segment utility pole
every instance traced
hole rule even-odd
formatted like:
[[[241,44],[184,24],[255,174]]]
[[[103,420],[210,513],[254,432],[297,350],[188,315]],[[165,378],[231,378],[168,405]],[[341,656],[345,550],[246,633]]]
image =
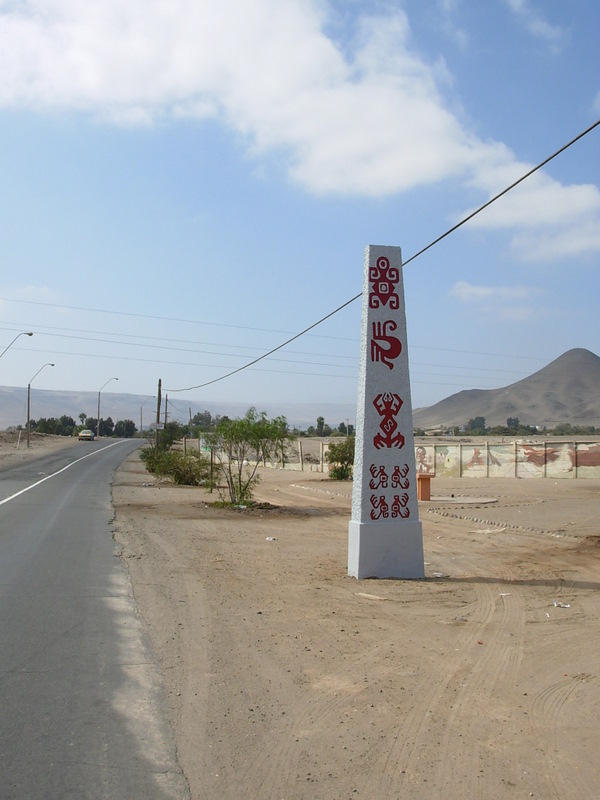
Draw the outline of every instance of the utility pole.
[[[162,383],[161,379],[158,380],[157,399],[156,426],[155,448],[158,450],[159,444],[159,426],[160,422],[161,400],[161,387]]]

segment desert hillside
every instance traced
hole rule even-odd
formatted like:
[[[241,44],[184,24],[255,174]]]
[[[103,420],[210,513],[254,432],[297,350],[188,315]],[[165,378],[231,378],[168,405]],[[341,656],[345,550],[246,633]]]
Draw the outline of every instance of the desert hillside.
[[[489,426],[506,424],[507,417],[518,417],[522,424],[546,426],[551,428],[562,422],[568,422],[574,425],[600,425],[600,357],[586,349],[578,348],[568,351],[537,372],[526,378],[502,388],[487,390],[472,389],[459,392],[428,408],[420,409],[414,413],[414,423],[416,427],[426,428],[438,425],[462,425],[472,418],[483,416]]]

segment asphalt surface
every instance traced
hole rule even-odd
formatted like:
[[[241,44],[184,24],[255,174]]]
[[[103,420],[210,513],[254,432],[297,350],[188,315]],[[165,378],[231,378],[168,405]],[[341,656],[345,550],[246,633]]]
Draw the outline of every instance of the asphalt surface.
[[[121,461],[138,445],[135,441],[104,440],[84,443],[0,472],[0,799],[5,800],[53,800],[110,798],[116,800],[169,800],[189,797],[188,785],[178,765],[161,682],[127,575],[112,538],[111,478]]]

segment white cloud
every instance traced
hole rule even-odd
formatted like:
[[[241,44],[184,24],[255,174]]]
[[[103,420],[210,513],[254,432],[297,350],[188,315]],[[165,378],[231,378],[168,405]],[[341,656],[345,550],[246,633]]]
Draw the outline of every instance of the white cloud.
[[[424,64],[407,48],[408,28],[406,19],[400,14],[391,19],[363,21],[362,42],[348,79],[308,93],[300,108],[294,103],[283,124],[289,139],[296,139],[296,158],[292,173],[301,184],[320,192],[338,192],[383,195],[430,183],[463,172],[472,159],[474,143],[470,141],[455,118],[446,110],[436,87],[433,68]]]
[[[488,286],[474,285],[464,281],[459,281],[449,290],[449,296],[466,305],[473,305],[478,316],[488,320],[495,319],[504,322],[525,322],[545,316],[547,312],[540,299],[543,294],[542,290],[529,286]]]
[[[445,106],[435,80],[446,80],[441,64],[427,64],[410,48],[410,27],[404,12],[387,17],[363,18],[358,27],[354,55],[349,60],[325,34],[325,5],[313,0],[220,0],[218,4],[204,0],[174,0],[166,4],[157,0],[96,0],[95,4],[70,0],[25,0],[16,10],[0,12],[0,106],[38,108],[72,108],[86,110],[123,125],[149,124],[165,115],[202,117],[218,115],[246,138],[256,154],[280,148],[290,155],[292,177],[312,192],[379,196],[397,192],[462,173],[473,158],[473,151],[487,148],[469,137]]]
[[[7,308],[14,302],[26,302],[44,304],[55,304],[62,300],[61,294],[46,286],[30,285],[25,285],[17,287],[0,287],[0,306]]]
[[[558,51],[564,41],[566,34],[560,27],[550,24],[543,16],[540,11],[533,7],[529,0],[505,0],[508,6],[523,24],[530,34],[537,38],[542,39],[551,45],[553,50]]]
[[[600,251],[600,190],[594,184],[563,185],[540,170],[471,220],[470,226],[493,230],[505,230],[515,233],[511,245],[514,255],[524,261],[549,261]],[[496,158],[477,166],[470,183],[492,197],[532,169],[532,165],[519,163],[507,149],[501,146],[496,151]],[[459,216],[465,216],[475,209],[468,209]]]
[[[591,254],[600,252],[600,221],[598,217],[587,215],[575,225],[571,226],[565,225],[552,230],[550,235],[545,235],[544,231],[536,229],[518,234],[514,237],[511,245],[515,254],[525,261],[533,261],[545,262],[561,260],[576,257],[583,259]]]
[[[465,181],[488,197],[527,169],[503,144],[482,141],[470,133],[448,107],[440,89],[450,82],[442,60],[429,64],[414,46],[408,18],[400,9],[386,16],[364,16],[357,20],[352,49],[341,50],[325,33],[332,11],[324,0],[114,0],[23,0],[17,4],[0,0],[0,106],[39,109],[78,109],[124,126],[150,125],[163,118],[218,118],[244,138],[257,159],[274,151],[287,155],[291,178],[312,193],[385,196],[451,178]],[[600,220],[600,194],[595,186],[564,186],[540,174],[477,219],[478,226],[518,230],[522,258],[536,258],[539,238],[558,240],[551,252],[581,251],[582,243],[597,251],[597,238],[590,231]],[[508,0],[513,10],[543,33],[540,18],[525,0]],[[455,6],[451,0],[440,0],[449,19]]]
[[[440,25],[445,34],[461,48],[465,50],[469,43],[469,36],[465,30],[457,25],[455,20],[459,9],[459,0],[437,0],[437,4],[440,21]]]
[[[587,214],[598,214],[600,210],[600,192],[595,185],[563,185],[542,172],[537,172],[498,201],[483,214],[478,224],[488,227],[503,228],[517,228],[535,226],[555,226],[580,220]],[[514,162],[496,170],[483,168],[472,182],[493,195],[497,190],[510,184],[515,178],[515,174],[521,176],[531,169],[531,165]],[[506,178],[500,182],[493,180],[503,174]]]
[[[491,300],[497,302],[505,303],[529,300],[536,295],[540,294],[540,290],[533,287],[525,286],[504,287],[482,286],[474,285],[464,281],[458,281],[450,290],[449,295],[464,303],[471,303]]]
[[[354,53],[350,59],[325,35],[325,6],[316,0],[175,0],[166,4],[157,0],[96,0],[95,4],[70,0],[23,0],[16,10],[0,12],[0,106],[39,108],[75,108],[89,111],[122,124],[147,124],[165,115],[202,117],[219,114],[231,127],[245,135],[257,154],[276,148],[289,153],[293,178],[313,192],[384,195],[461,174],[472,160],[474,150],[485,151],[487,146],[469,137],[444,103],[435,80],[446,81],[441,65],[425,63],[411,48],[411,33],[406,15],[401,10],[389,16],[364,18],[359,22]]]

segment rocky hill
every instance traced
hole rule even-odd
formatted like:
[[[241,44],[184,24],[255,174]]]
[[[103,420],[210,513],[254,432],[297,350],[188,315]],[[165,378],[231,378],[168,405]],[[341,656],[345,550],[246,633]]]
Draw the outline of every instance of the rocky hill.
[[[517,417],[522,424],[553,427],[562,422],[567,422],[573,425],[591,425],[600,426],[600,357],[586,349],[577,348],[568,351],[537,372],[526,378],[502,388],[490,390],[463,390],[430,407],[414,411],[414,426],[426,429],[439,425],[449,426],[465,424],[468,420],[480,416],[484,417],[488,426],[505,425],[508,417]]]

